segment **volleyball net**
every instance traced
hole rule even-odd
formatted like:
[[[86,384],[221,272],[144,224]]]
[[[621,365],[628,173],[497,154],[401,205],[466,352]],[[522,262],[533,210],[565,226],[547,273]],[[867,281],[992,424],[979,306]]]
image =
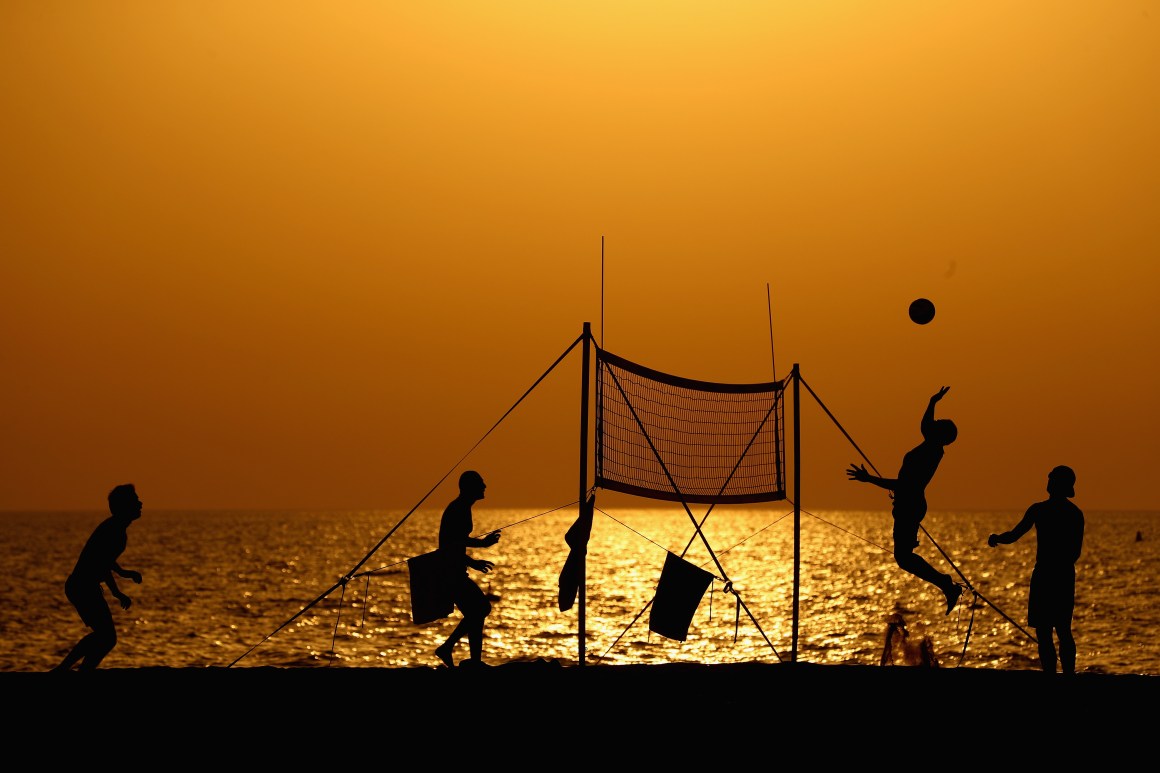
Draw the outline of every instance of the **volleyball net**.
[[[596,348],[595,485],[652,499],[712,504],[751,503],[785,499],[784,408],[784,381],[744,384],[733,384],[698,381],[656,371]]]

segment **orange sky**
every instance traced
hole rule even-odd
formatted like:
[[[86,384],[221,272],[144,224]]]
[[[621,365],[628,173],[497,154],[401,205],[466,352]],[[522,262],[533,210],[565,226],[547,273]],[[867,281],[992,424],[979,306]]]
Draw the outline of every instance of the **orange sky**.
[[[1160,4],[1154,0],[704,2],[57,2],[10,0],[0,7],[0,294],[1,510],[101,508],[112,484],[135,481],[148,508],[411,508],[457,463],[590,323],[607,350],[662,371],[709,381],[765,381],[799,363],[804,378],[880,471],[893,476],[931,393],[951,385],[938,411],[961,430],[928,492],[932,509],[1019,509],[1044,496],[1046,471],[1063,462],[1078,471],[1077,502],[1086,509],[1160,509],[1152,481],[1160,464],[1160,305]],[[488,478],[488,506],[556,507],[576,498],[580,359],[576,352],[466,460]],[[888,509],[883,492],[845,479],[857,452],[803,390],[802,507]],[[933,299],[939,314],[927,327],[908,322],[905,308],[918,295]],[[439,508],[454,494],[452,476],[428,502]],[[771,364],[767,283],[772,297],[775,358]]]

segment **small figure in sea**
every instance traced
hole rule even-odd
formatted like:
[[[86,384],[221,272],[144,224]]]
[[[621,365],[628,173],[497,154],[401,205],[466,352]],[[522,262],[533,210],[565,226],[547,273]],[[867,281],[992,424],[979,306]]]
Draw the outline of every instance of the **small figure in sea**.
[[[459,496],[447,505],[442,515],[438,540],[438,551],[442,555],[453,602],[463,616],[446,641],[435,650],[436,656],[448,667],[454,666],[453,651],[459,640],[466,635],[469,647],[469,658],[461,662],[461,666],[483,666],[482,654],[484,622],[492,607],[487,595],[469,576],[468,568],[487,574],[495,567],[492,561],[469,557],[467,548],[491,547],[499,541],[500,533],[497,529],[479,538],[470,536],[473,529],[472,505],[485,497],[486,485],[480,473],[470,470],[459,476]]]
[[[962,593],[963,587],[954,581],[952,576],[938,571],[914,551],[918,546],[918,529],[927,512],[925,489],[933,477],[944,455],[944,448],[957,439],[957,426],[949,419],[935,419],[935,405],[950,389],[945,386],[930,398],[920,423],[922,442],[904,455],[897,479],[883,478],[870,474],[863,465],[851,465],[846,472],[850,480],[870,483],[890,491],[892,499],[894,555],[898,567],[940,588],[946,600],[946,614],[950,614]]]
[[[930,637],[924,634],[913,638],[907,627],[904,616],[897,611],[888,616],[883,651],[879,665],[886,666],[897,665],[899,660],[903,665],[936,668],[940,665]]]
[[[1075,563],[1081,555],[1085,523],[1083,511],[1069,499],[1074,496],[1075,472],[1069,467],[1061,465],[1049,471],[1046,488],[1048,499],[1034,503],[1028,508],[1020,521],[1009,531],[988,536],[987,543],[992,548],[999,544],[1012,544],[1034,527],[1037,533],[1036,560],[1031,574],[1028,607],[1028,622],[1035,630],[1042,671],[1056,673],[1058,663],[1065,675],[1075,674],[1076,646],[1071,628],[1075,597]],[[1058,637],[1058,657],[1054,640]]]
[[[137,571],[123,569],[117,561],[127,546],[127,527],[140,517],[143,506],[133,484],[122,484],[113,488],[106,497],[111,515],[96,527],[82,549],[74,568],[65,583],[65,594],[91,632],[80,639],[54,671],[69,671],[79,662],[78,670],[94,670],[117,643],[117,633],[112,614],[101,586],[105,584],[124,610],[129,610],[132,599],[118,588],[114,574],[140,584],[143,576]]]

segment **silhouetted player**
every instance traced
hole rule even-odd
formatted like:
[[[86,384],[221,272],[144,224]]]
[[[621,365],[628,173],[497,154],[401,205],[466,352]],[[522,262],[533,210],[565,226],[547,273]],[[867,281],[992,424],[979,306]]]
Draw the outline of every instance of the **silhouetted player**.
[[[925,489],[933,477],[944,454],[944,447],[957,439],[957,427],[950,419],[934,419],[935,404],[948,392],[949,387],[942,387],[929,401],[921,421],[920,428],[923,439],[920,444],[905,454],[896,480],[870,475],[864,465],[851,465],[847,472],[849,479],[861,482],[868,482],[892,492],[894,556],[899,567],[939,588],[946,598],[946,614],[950,613],[962,592],[962,588],[950,575],[939,572],[913,550],[918,547],[918,528],[927,511]]]
[[[117,561],[127,545],[127,527],[141,515],[142,504],[132,483],[115,486],[108,494],[108,503],[111,515],[96,527],[84,546],[73,570],[65,584],[65,593],[84,623],[92,630],[80,640],[54,670],[67,671],[79,662],[78,670],[94,670],[117,643],[117,634],[112,615],[101,586],[105,584],[124,610],[128,610],[133,602],[129,596],[120,591],[114,578],[115,574],[139,584],[143,579],[139,572],[122,568]]]
[[[1075,672],[1076,647],[1071,627],[1075,596],[1075,564],[1081,554],[1085,523],[1083,513],[1069,498],[1074,496],[1075,474],[1071,468],[1060,465],[1050,471],[1047,482],[1048,499],[1032,504],[1018,523],[1009,531],[999,534],[990,534],[987,541],[990,547],[1014,543],[1034,526],[1037,536],[1036,561],[1031,575],[1028,608],[1028,622],[1035,630],[1041,667],[1045,671],[1055,673],[1057,668],[1057,653],[1052,634],[1058,637],[1058,660],[1064,674],[1071,675]]]
[[[486,574],[495,567],[491,561],[471,558],[467,553],[467,548],[494,546],[500,539],[500,531],[493,531],[480,538],[470,536],[473,529],[472,510],[473,503],[484,498],[486,486],[481,475],[475,471],[466,471],[459,478],[459,496],[446,506],[441,519],[438,541],[438,550],[443,556],[453,601],[463,617],[444,643],[434,652],[447,667],[454,666],[453,651],[459,640],[466,634],[469,646],[469,658],[459,665],[482,666],[483,625],[491,609],[491,603],[481,589],[468,575],[469,567]]]

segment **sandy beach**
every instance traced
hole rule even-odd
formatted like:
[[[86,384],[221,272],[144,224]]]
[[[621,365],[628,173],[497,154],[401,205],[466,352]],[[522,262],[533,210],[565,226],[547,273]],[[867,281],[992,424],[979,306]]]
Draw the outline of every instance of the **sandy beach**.
[[[497,761],[510,754],[542,762],[580,744],[593,763],[612,755],[643,762],[709,760],[719,750],[791,753],[794,748],[850,760],[882,755],[987,754],[988,746],[1008,760],[1074,760],[1077,755],[1129,761],[1150,750],[1160,676],[1081,674],[1068,678],[1038,672],[959,668],[827,666],[800,663],[705,665],[681,663],[641,666],[565,665],[555,660],[506,663],[481,669],[418,667],[393,669],[333,667],[305,668],[241,667],[101,669],[90,673],[3,673],[0,680],[8,706],[17,708],[14,730],[43,733],[47,725],[77,721],[69,736],[88,743],[63,746],[56,754],[88,753],[102,739],[133,754],[182,755],[182,761],[272,762],[290,753],[299,763],[335,752],[325,741],[332,732],[346,744],[352,731],[365,734],[373,746],[405,744],[416,755]]]

